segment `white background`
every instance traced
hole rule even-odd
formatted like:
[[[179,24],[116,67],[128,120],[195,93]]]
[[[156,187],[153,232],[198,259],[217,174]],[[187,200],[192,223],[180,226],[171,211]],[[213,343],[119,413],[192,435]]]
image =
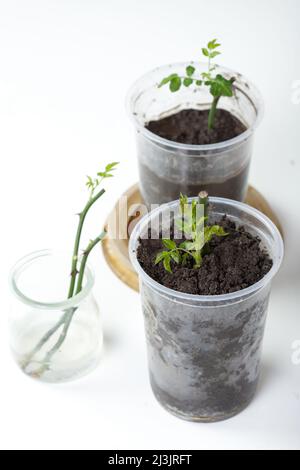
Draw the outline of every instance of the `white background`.
[[[212,0],[150,0],[0,0],[0,86],[1,236],[0,397],[0,448],[12,449],[137,449],[300,448],[300,366],[291,364],[292,342],[300,338],[299,304],[300,300],[299,234],[300,158],[299,127],[300,105],[293,93],[293,82],[300,79],[300,4],[299,0]],[[138,296],[115,278],[97,250],[93,258],[97,279],[95,292],[104,317],[105,335],[105,353],[98,369],[88,377],[67,385],[51,386],[35,382],[22,375],[11,358],[8,345],[7,317],[10,299],[7,283],[9,267],[22,255],[39,248],[65,246],[72,243],[77,220],[74,214],[80,210],[85,200],[85,174],[94,173],[108,161],[120,160],[122,164],[114,181],[109,181],[108,196],[95,208],[86,228],[86,240],[99,232],[107,214],[122,191],[137,180],[134,134],[124,106],[126,92],[132,82],[142,74],[160,64],[200,58],[201,46],[215,36],[221,40],[224,52],[219,62],[243,73],[258,85],[265,99],[266,115],[257,135],[250,181],[265,195],[279,215],[285,228],[286,256],[283,267],[274,283],[265,341],[262,378],[256,398],[247,410],[229,421],[210,425],[185,423],[166,413],[153,398],[148,382],[142,315]]]

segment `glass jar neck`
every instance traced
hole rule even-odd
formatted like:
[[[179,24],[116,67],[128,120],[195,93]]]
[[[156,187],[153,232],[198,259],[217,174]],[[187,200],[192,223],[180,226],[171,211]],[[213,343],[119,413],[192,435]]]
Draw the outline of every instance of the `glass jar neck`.
[[[86,265],[83,288],[78,294],[68,299],[68,283],[70,279],[70,258],[66,258],[64,253],[60,254],[51,250],[41,250],[29,254],[20,259],[15,265],[12,270],[9,277],[10,286],[16,298],[23,303],[36,308],[51,310],[55,310],[59,309],[63,310],[78,306],[82,302],[86,299],[91,292],[94,284],[94,275],[90,267]],[[63,297],[66,291],[66,298]]]

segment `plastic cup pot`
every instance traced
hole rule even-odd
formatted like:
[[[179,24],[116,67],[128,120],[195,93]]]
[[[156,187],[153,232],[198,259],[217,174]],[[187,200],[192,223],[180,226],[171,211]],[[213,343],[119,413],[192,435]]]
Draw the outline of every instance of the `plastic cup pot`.
[[[220,198],[209,198],[212,205],[210,217],[213,221],[218,221],[225,214],[239,226],[243,225],[247,231],[260,238],[262,246],[269,254],[273,262],[272,268],[259,282],[245,289],[228,294],[208,296],[186,294],[165,287],[148,276],[142,268],[137,258],[137,250],[140,238],[147,237],[149,226],[157,227],[160,220],[164,231],[168,229],[164,222],[170,224],[170,217],[163,217],[171,212],[178,216],[179,201],[166,204],[146,215],[139,223],[132,234],[130,242],[130,254],[132,262],[139,275],[142,306],[144,316],[150,378],[152,389],[159,403],[167,410],[177,416],[191,421],[210,422],[227,419],[240,412],[250,403],[254,396],[259,378],[264,331],[272,280],[279,268],[283,257],[283,242],[278,230],[268,218],[256,210],[242,203]]]
[[[217,66],[216,73],[222,73],[226,78],[237,77],[234,86],[234,97],[228,98],[222,97],[219,104],[219,108],[225,109],[235,116],[246,126],[247,130],[235,138],[215,144],[203,145],[189,145],[175,142],[162,138],[148,130],[145,126],[149,121],[161,119],[184,109],[195,109],[202,110],[209,109],[212,99],[207,86],[182,88],[177,93],[171,93],[168,86],[157,88],[163,78],[173,73],[184,74],[188,63],[180,63],[159,67],[145,75],[136,82],[128,93],[127,104],[129,115],[132,119],[135,127],[141,194],[147,205],[165,203],[175,200],[181,192],[190,196],[196,196],[200,190],[206,190],[212,196],[224,197],[240,201],[244,200],[247,192],[249,171],[251,160],[255,130],[260,122],[263,114],[263,104],[261,95],[254,85],[242,75],[223,67]],[[195,65],[198,75],[207,70],[207,64]]]

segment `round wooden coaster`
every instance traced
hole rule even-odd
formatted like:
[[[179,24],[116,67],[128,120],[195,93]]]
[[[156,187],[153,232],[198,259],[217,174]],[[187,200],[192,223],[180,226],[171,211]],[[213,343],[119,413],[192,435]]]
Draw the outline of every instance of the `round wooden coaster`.
[[[129,258],[128,249],[129,233],[131,233],[134,226],[142,215],[139,209],[139,205],[141,208],[143,203],[137,183],[125,192],[122,197],[127,197],[127,204],[125,210],[130,207],[135,207],[134,214],[127,216],[122,211],[122,203],[120,204],[121,197],[116,205],[114,210],[107,219],[106,227],[113,227],[118,231],[115,233],[120,233],[120,221],[123,215],[127,220],[127,224],[125,223],[125,228],[121,229],[122,234],[121,239],[115,239],[109,238],[109,233],[102,243],[103,252],[106,260],[109,266],[119,279],[133,289],[139,291],[139,283],[138,276],[134,270]],[[247,196],[245,202],[251,206],[257,209],[266,215],[273,221],[283,235],[282,228],[278,218],[262,195],[253,187],[249,185]]]

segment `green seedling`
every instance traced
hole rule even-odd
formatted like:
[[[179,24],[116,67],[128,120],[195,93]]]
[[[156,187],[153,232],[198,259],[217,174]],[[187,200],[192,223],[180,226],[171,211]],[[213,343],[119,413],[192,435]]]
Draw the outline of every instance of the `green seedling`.
[[[228,79],[219,73],[215,74],[216,66],[212,62],[214,58],[222,53],[218,50],[221,45],[217,42],[217,38],[209,41],[206,48],[202,48],[202,53],[208,60],[208,70],[197,77],[196,68],[192,63],[186,67],[185,74],[184,76],[174,73],[164,78],[159,84],[159,88],[165,85],[169,85],[169,88],[172,93],[179,91],[182,86],[187,87],[193,85],[197,87],[204,86],[209,87],[210,94],[213,96],[208,118],[208,129],[213,129],[215,122],[216,112],[219,101],[221,97],[233,97],[233,85],[235,78],[233,77]]]
[[[177,264],[186,265],[188,260],[192,258],[195,270],[201,267],[203,257],[213,236],[222,237],[228,235],[220,225],[208,225],[208,193],[203,191],[199,195],[198,199],[189,202],[187,196],[180,194],[180,216],[175,222],[177,229],[182,233],[185,240],[178,245],[175,240],[165,239],[162,240],[165,250],[157,254],[155,261],[156,265],[162,262],[164,267],[167,272],[172,273],[171,261]]]

